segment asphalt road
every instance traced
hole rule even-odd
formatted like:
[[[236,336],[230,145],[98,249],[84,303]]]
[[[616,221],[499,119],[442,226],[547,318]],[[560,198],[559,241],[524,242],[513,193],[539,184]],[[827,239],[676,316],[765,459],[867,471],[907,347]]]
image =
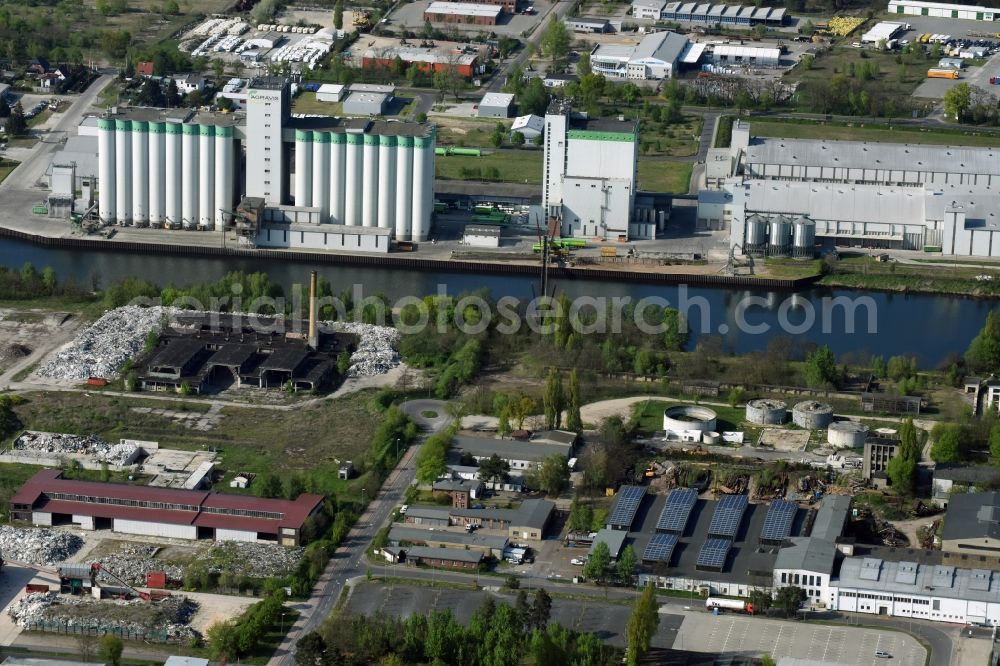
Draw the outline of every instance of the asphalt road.
[[[500,92],[508,73],[515,67],[522,66],[529,58],[529,44],[537,47],[540,41],[545,29],[554,18],[563,19],[569,12],[573,3],[565,1],[561,1],[554,4],[549,13],[534,31],[514,58],[496,72],[492,79],[483,90],[483,92]]]

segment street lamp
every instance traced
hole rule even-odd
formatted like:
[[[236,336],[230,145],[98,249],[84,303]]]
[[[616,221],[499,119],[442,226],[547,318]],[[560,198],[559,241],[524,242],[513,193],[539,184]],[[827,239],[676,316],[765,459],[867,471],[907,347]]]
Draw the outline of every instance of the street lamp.
[[[400,439],[401,438],[397,437],[395,442],[396,444],[396,449],[395,460],[398,464],[399,456],[399,449]]]

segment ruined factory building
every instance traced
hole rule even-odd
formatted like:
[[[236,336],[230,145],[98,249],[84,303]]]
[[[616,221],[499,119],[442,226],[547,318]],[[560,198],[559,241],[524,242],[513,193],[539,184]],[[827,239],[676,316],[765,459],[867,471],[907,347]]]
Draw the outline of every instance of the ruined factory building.
[[[186,539],[211,539],[219,541],[269,542],[289,546],[300,546],[300,535],[304,522],[322,508],[323,496],[304,493],[293,501],[200,491],[171,489],[63,479],[61,470],[41,470],[22,486],[10,501],[12,521],[30,522],[36,525],[74,525],[84,529],[107,529],[128,534]]]

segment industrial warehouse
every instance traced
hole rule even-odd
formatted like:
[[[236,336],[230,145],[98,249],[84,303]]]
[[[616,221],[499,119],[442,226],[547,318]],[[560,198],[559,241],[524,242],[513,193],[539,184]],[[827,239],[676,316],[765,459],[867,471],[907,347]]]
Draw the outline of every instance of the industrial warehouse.
[[[731,249],[747,255],[813,257],[818,245],[938,251],[946,255],[986,257],[1000,257],[1000,154],[993,148],[960,147],[752,137],[750,124],[735,123],[730,148],[711,149],[705,170],[708,189],[699,194],[697,221],[701,228],[729,229]]]
[[[23,521],[46,526],[70,524],[86,530],[108,529],[119,533],[193,540],[212,539],[219,541],[266,541],[288,546],[300,546],[300,533],[306,520],[322,507],[323,496],[304,493],[294,500],[270,499],[202,491],[182,490],[64,479],[60,470],[41,470],[25,483],[10,500],[12,521]]]
[[[102,224],[221,232],[241,225],[247,242],[256,246],[348,250],[388,251],[388,240],[425,240],[429,234],[433,202],[434,130],[425,124],[353,118],[290,115],[290,83],[278,78],[257,78],[249,86],[245,114],[196,113],[186,110],[125,107],[113,108],[99,118],[96,151],[99,155],[97,213]],[[54,161],[53,174],[68,168]],[[257,209],[257,215],[247,216],[245,210]]]

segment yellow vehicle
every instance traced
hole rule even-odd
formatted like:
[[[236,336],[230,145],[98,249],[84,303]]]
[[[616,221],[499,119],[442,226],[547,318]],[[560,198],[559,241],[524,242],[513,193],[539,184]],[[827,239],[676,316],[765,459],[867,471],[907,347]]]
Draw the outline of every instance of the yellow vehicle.
[[[927,75],[928,78],[958,79],[960,78],[958,70],[947,68],[933,68],[928,70]]]
[[[925,33],[920,36],[919,41],[922,44],[927,44],[929,41],[932,35],[931,33]]]

